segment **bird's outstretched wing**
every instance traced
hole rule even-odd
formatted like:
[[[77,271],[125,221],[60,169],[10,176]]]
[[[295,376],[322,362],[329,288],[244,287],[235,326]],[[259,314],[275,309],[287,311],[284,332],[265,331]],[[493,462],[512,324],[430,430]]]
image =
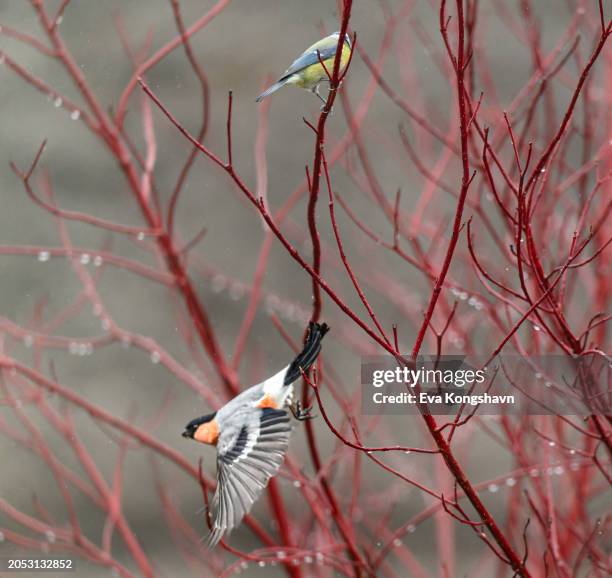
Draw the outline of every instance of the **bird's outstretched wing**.
[[[241,521],[261,494],[271,478],[276,475],[283,461],[289,442],[292,427],[287,412],[268,408],[251,410],[252,418],[237,431],[231,431],[221,435],[218,445],[217,474],[217,487],[211,505],[213,517],[212,529],[206,540],[207,545],[212,548],[218,543],[225,534],[233,530]]]

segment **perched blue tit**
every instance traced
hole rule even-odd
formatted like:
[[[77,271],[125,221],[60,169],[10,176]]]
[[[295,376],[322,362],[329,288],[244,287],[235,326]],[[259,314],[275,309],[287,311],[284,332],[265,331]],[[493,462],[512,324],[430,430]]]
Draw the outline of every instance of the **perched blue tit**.
[[[278,81],[257,97],[255,102],[259,102],[264,98],[286,85],[295,85],[315,93],[324,103],[324,98],[319,94],[318,89],[321,82],[329,80],[328,75],[332,73],[340,32],[335,32],[312,45],[295,60]],[[346,33],[341,58],[341,70],[346,66],[349,60],[352,48],[348,34]],[[325,63],[325,68],[321,63]]]

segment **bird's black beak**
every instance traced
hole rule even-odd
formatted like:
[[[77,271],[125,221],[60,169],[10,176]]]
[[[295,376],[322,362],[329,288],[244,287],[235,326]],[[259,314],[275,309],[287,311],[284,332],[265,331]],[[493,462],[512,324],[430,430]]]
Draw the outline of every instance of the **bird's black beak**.
[[[192,439],[193,437],[193,430],[189,429],[185,429],[185,431],[180,435],[185,438]]]

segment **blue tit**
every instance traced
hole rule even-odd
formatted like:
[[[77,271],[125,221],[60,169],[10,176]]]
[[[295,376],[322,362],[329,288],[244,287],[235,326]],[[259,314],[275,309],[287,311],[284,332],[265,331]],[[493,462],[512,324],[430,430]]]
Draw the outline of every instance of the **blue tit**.
[[[319,84],[324,81],[329,80],[326,69],[331,76],[340,32],[335,32],[312,45],[295,60],[276,83],[271,86],[256,98],[257,103],[280,88],[288,84],[293,85],[309,90],[315,94],[325,103],[325,99],[318,92]],[[345,67],[349,60],[352,48],[348,34],[346,33],[341,58],[341,70]],[[325,68],[321,63],[325,63]]]

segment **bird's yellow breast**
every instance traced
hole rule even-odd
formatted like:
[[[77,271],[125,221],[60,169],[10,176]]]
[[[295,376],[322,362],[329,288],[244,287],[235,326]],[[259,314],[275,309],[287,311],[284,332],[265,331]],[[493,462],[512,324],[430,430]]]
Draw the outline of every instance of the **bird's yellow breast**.
[[[325,68],[320,62],[310,65],[295,75],[297,77],[293,84],[302,88],[309,89],[323,81],[328,79],[328,73],[332,76],[335,56],[323,61]],[[349,60],[351,49],[344,43],[341,58],[341,71],[346,66]]]

